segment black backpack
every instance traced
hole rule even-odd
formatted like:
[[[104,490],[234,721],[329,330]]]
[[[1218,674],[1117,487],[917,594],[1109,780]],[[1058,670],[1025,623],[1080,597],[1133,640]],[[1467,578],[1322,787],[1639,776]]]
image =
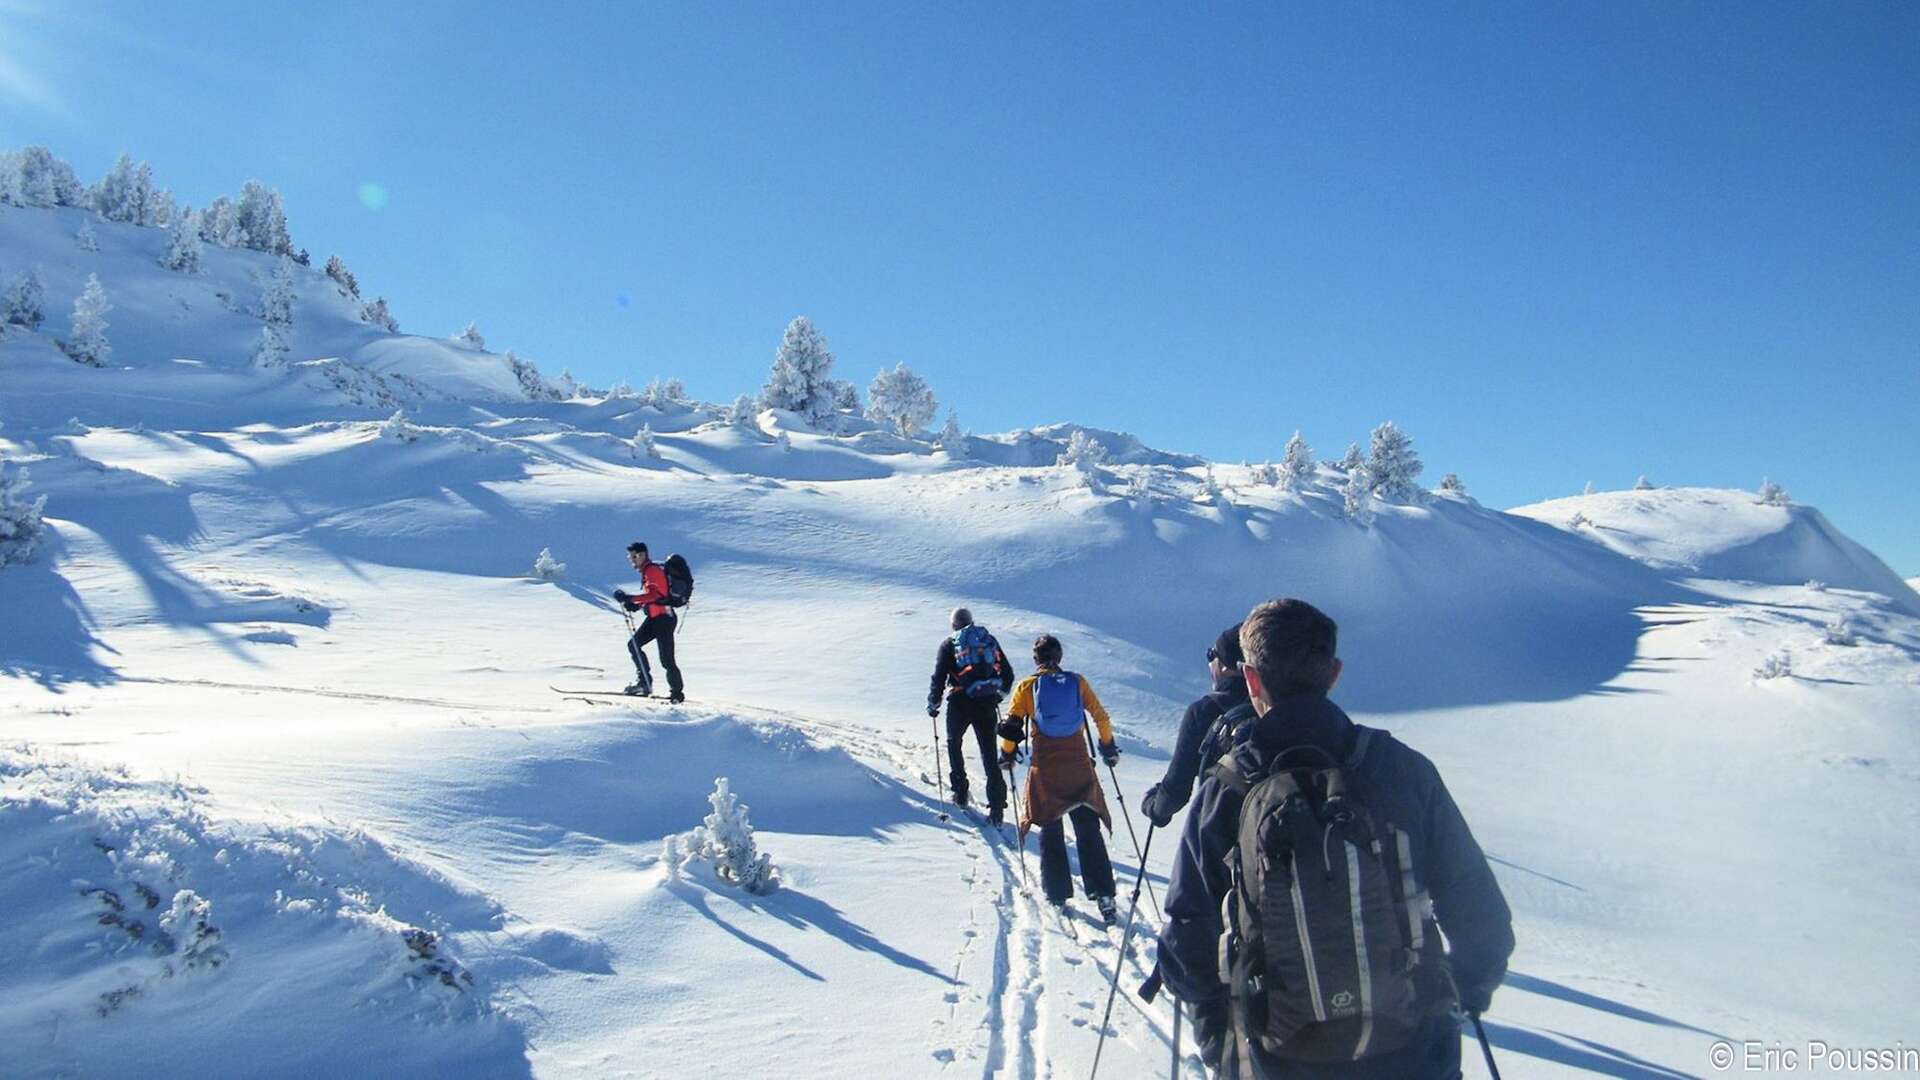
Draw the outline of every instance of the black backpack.
[[[1204,774],[1230,754],[1239,741],[1243,727],[1257,717],[1250,702],[1241,701],[1218,715],[1201,740],[1198,772]]]
[[[1236,844],[1226,857],[1232,885],[1227,901],[1223,973],[1238,1025],[1271,1056],[1306,1062],[1358,1060],[1407,1045],[1428,1016],[1450,1009],[1454,999],[1427,894],[1416,880],[1408,834],[1369,808],[1358,773],[1370,741],[1386,742],[1386,734],[1359,727],[1354,753],[1343,763],[1310,746],[1291,749],[1264,776],[1244,776],[1242,755],[1229,755],[1213,772],[1220,782],[1244,793]]]
[[[684,557],[677,553],[669,555],[663,565],[664,573],[667,585],[667,594],[663,601],[667,606],[676,608],[685,606],[690,602],[694,586],[694,579],[688,563]]]

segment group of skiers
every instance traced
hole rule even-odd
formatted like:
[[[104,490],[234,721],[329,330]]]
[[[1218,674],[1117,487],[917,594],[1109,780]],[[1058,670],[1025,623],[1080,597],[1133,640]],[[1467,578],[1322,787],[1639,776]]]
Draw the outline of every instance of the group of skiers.
[[[1205,652],[1213,688],[1185,711],[1166,773],[1141,802],[1152,827],[1167,827],[1191,799],[1167,893],[1157,975],[1190,1015],[1203,1060],[1221,1077],[1437,1080],[1461,1076],[1461,1018],[1478,1025],[1514,947],[1510,910],[1479,846],[1431,761],[1382,730],[1357,725],[1328,696],[1343,672],[1334,620],[1302,599],[1261,603]],[[1049,903],[1063,907],[1073,892],[1063,826],[1073,824],[1084,891],[1110,923],[1116,918],[1115,879],[1101,829],[1113,827],[1092,755],[1111,765],[1120,757],[1109,717],[1085,677],[1063,669],[1064,647],[1050,634],[1033,642],[1035,673],[1018,682],[998,642],[964,608],[954,611],[938,653],[927,706],[935,718],[945,697],[949,781],[959,806],[971,801],[962,745],[969,732],[980,748],[990,821],[1002,822],[1009,788],[1001,773],[1029,760],[1018,831],[1041,830],[1042,887]],[[996,757],[991,748],[999,702],[1010,693]]]

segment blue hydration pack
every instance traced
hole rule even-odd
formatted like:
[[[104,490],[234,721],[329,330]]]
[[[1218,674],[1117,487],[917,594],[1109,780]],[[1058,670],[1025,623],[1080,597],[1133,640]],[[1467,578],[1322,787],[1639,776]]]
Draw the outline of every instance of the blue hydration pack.
[[[1050,672],[1035,676],[1034,695],[1035,723],[1040,732],[1051,737],[1070,737],[1078,734],[1084,723],[1080,676],[1071,672]]]
[[[1001,651],[996,640],[985,628],[975,624],[963,628],[952,635],[956,671],[953,680],[968,698],[998,702],[1004,694],[998,662]]]

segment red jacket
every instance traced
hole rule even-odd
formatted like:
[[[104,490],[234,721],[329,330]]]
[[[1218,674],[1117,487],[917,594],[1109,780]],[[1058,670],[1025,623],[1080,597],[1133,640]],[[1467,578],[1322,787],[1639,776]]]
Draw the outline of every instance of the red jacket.
[[[625,605],[629,610],[643,610],[647,617],[654,617],[668,614],[671,610],[664,601],[669,592],[665,572],[661,564],[649,561],[641,569],[643,589],[640,594],[626,596]]]

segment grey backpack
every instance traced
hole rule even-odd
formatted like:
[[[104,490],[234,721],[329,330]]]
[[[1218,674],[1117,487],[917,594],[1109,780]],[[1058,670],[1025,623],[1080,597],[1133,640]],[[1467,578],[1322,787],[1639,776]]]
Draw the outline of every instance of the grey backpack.
[[[1221,782],[1244,793],[1236,845],[1226,858],[1233,886],[1225,899],[1222,976],[1228,983],[1237,1030],[1273,1057],[1314,1062],[1352,1061],[1405,1046],[1428,1016],[1451,1008],[1453,997],[1428,900],[1413,871],[1409,835],[1370,808],[1356,774],[1371,742],[1386,735],[1357,726],[1356,748],[1344,763],[1310,746],[1288,750],[1264,776],[1244,777],[1240,755],[1228,755],[1214,771]]]

